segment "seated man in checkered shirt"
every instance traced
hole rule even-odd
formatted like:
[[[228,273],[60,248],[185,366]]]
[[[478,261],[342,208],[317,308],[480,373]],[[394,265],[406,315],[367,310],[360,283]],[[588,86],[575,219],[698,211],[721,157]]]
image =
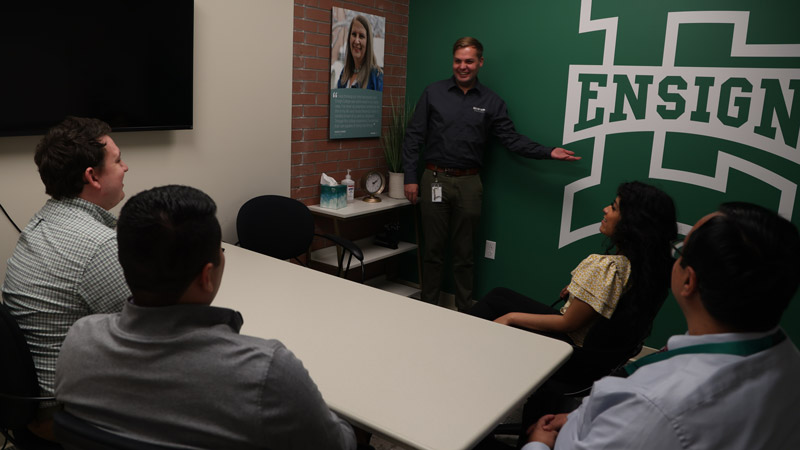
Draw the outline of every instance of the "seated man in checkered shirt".
[[[34,159],[47,194],[52,196],[32,218],[21,234],[14,252],[8,262],[6,275],[2,288],[3,300],[23,331],[32,354],[43,396],[52,396],[57,355],[69,328],[78,319],[86,315],[120,311],[130,293],[117,257],[116,217],[108,211],[124,199],[123,178],[129,167],[122,161],[120,150],[111,138],[109,125],[97,119],[69,117],[46,133],[36,148]],[[28,428],[41,437],[51,438],[52,413],[57,406],[52,401],[40,407],[39,416]]]

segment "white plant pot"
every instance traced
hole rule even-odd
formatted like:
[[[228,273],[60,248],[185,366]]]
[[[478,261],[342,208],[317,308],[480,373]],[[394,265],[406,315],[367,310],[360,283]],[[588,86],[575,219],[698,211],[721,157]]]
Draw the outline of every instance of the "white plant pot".
[[[398,199],[405,198],[404,189],[404,173],[389,172],[389,191],[388,193],[389,197]]]

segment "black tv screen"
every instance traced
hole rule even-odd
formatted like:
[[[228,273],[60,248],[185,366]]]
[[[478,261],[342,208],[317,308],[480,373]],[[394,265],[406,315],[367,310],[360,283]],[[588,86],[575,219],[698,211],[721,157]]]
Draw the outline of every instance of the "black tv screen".
[[[0,136],[39,135],[69,115],[99,118],[109,123],[114,131],[184,129],[191,129],[193,124],[193,0],[121,0],[89,1],[71,0],[49,1],[0,1]]]

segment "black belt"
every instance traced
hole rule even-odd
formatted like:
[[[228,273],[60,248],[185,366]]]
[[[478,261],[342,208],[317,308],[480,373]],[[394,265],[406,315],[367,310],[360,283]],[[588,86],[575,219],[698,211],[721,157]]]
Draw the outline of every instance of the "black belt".
[[[463,169],[455,168],[443,168],[431,163],[426,163],[426,169],[445,174],[445,175],[457,177],[478,174],[480,169],[478,168]]]

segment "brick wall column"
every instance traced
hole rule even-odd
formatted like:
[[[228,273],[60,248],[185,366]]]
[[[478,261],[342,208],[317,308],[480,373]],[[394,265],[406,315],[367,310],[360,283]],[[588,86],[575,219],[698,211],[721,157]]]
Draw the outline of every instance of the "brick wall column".
[[[386,36],[384,60],[383,123],[385,128],[391,115],[391,104],[402,105],[405,98],[409,0],[368,0],[346,1],[316,0],[296,0],[294,11],[291,171],[291,197],[301,201],[308,205],[319,203],[319,178],[323,172],[339,180],[343,179],[347,169],[352,169],[352,177],[357,182],[363,174],[374,169],[388,171],[379,138],[368,138],[329,140],[329,104],[331,9],[337,7],[386,17]],[[357,195],[364,195],[357,183]]]

